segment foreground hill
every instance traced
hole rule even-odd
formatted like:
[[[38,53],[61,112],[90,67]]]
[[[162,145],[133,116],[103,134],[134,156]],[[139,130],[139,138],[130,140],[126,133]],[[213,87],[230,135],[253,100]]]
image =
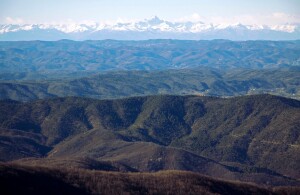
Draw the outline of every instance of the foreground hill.
[[[104,170],[143,171],[154,171],[174,169],[194,171],[220,178],[255,182],[268,185],[299,185],[300,161],[299,155],[300,101],[268,95],[257,95],[231,98],[227,99],[210,97],[190,96],[175,96],[163,95],[159,96],[138,97],[114,100],[97,100],[71,97],[67,98],[58,98],[25,103],[8,100],[0,101],[0,156],[2,161],[18,160],[19,164],[43,164],[49,166],[61,165],[60,159],[69,159],[72,166]],[[103,169],[103,163],[111,167]],[[28,159],[24,157],[36,157]]]
[[[79,169],[54,169],[35,167],[20,166],[9,164],[0,164],[0,182],[1,184],[0,193],[5,194],[81,194],[168,194],[254,194],[295,194],[299,192],[300,188],[295,187],[283,188],[265,188],[250,184],[238,182],[232,182],[215,179],[194,173],[178,171],[166,171],[155,173],[119,173],[111,172],[91,171]]]
[[[300,71],[285,70],[281,69],[271,70],[259,70],[237,69],[223,70],[208,68],[198,68],[196,69],[166,70],[162,71],[128,71],[110,72],[97,74],[89,72],[81,73],[69,73],[61,74],[60,72],[49,74],[38,75],[33,73],[28,74],[24,73],[6,74],[0,74],[0,78],[4,79],[0,83],[0,99],[12,99],[20,101],[26,101],[38,99],[43,99],[51,97],[62,97],[71,96],[88,97],[98,99],[106,99],[133,96],[164,94],[173,94],[177,95],[188,94],[198,94],[216,96],[232,96],[261,93],[270,93],[293,98],[300,99]],[[80,76],[84,78],[74,78]],[[64,78],[57,78],[60,76]]]

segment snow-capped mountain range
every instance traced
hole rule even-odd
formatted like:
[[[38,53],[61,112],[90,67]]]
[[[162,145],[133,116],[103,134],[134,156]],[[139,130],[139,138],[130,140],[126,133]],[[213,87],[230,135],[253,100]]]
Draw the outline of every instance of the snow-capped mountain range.
[[[0,25],[0,40],[49,40],[70,39],[74,40],[101,39],[138,40],[145,39],[200,39],[220,39],[243,40],[255,40],[259,39],[266,40],[289,40],[300,39],[300,24],[268,25],[244,25],[239,23],[235,24],[216,24],[200,22],[171,22],[159,19],[158,17],[154,17],[154,18],[141,21],[133,22],[116,23],[112,24],[102,23],[74,24],[21,24],[23,25],[10,24]]]

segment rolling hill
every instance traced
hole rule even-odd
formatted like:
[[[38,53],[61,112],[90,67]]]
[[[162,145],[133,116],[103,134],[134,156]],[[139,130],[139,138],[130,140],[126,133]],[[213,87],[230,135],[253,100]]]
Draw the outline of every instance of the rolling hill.
[[[166,70],[158,71],[118,71],[102,73],[94,73],[90,72],[86,75],[79,73],[76,75],[72,74],[64,75],[66,78],[50,78],[52,74],[40,75],[33,75],[23,74],[22,78],[20,74],[9,74],[1,78],[6,79],[12,79],[0,81],[0,99],[11,99],[21,101],[27,101],[52,97],[64,97],[69,96],[86,97],[98,99],[108,99],[135,96],[139,96],[163,94],[172,94],[176,95],[191,94],[217,96],[234,96],[250,94],[268,93],[296,99],[300,99],[300,73],[297,69],[293,71],[284,69],[266,70],[236,69],[230,70],[223,70],[208,68],[199,68],[195,69]],[[63,75],[57,72],[55,75]],[[44,75],[48,78],[42,79]]]
[[[262,69],[279,68],[299,68],[299,63],[300,41],[240,41],[218,40],[207,41],[169,40],[124,41],[109,40],[97,41],[85,41],[79,42],[68,40],[61,40],[59,41],[34,41],[0,42],[0,72],[4,73],[27,72],[41,72],[48,73],[54,71],[64,72],[69,71],[73,72],[80,71],[97,71],[120,70],[158,70],[205,67],[225,69],[234,68]]]
[[[9,100],[0,101],[0,124],[1,130],[0,145],[1,161],[8,161],[17,160],[16,163],[29,165],[62,166],[61,161],[76,167],[92,167],[98,170],[149,171],[169,170],[171,169],[192,171],[220,178],[254,182],[267,185],[299,185],[300,170],[299,147],[300,101],[269,95],[258,95],[230,98],[226,99],[213,97],[160,95],[112,100],[99,100],[75,97],[61,98],[56,98],[25,103]]]

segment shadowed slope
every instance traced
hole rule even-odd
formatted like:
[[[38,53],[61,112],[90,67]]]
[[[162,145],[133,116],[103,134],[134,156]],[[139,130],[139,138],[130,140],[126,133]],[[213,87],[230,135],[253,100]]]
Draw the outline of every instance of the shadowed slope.
[[[245,183],[224,181],[215,179],[197,174],[188,172],[172,171],[166,171],[155,173],[131,173],[131,174],[107,172],[93,171],[78,169],[54,169],[35,167],[30,167],[2,164],[0,166],[0,182],[2,186],[0,189],[1,193],[10,194],[26,193],[35,194],[51,194],[55,193],[74,194],[120,194],[118,193],[129,194],[280,194],[298,193],[300,188],[280,188],[268,189]]]

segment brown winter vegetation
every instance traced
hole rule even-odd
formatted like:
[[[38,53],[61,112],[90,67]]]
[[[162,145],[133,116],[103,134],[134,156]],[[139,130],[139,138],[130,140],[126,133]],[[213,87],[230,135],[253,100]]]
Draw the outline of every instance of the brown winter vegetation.
[[[263,188],[252,184],[215,179],[195,173],[180,171],[164,171],[153,173],[125,173],[111,172],[95,171],[80,169],[55,169],[36,167],[35,168],[10,164],[0,164],[0,181],[1,185],[0,192],[4,194],[93,194],[180,194],[295,194],[299,192],[300,188],[298,187]]]

